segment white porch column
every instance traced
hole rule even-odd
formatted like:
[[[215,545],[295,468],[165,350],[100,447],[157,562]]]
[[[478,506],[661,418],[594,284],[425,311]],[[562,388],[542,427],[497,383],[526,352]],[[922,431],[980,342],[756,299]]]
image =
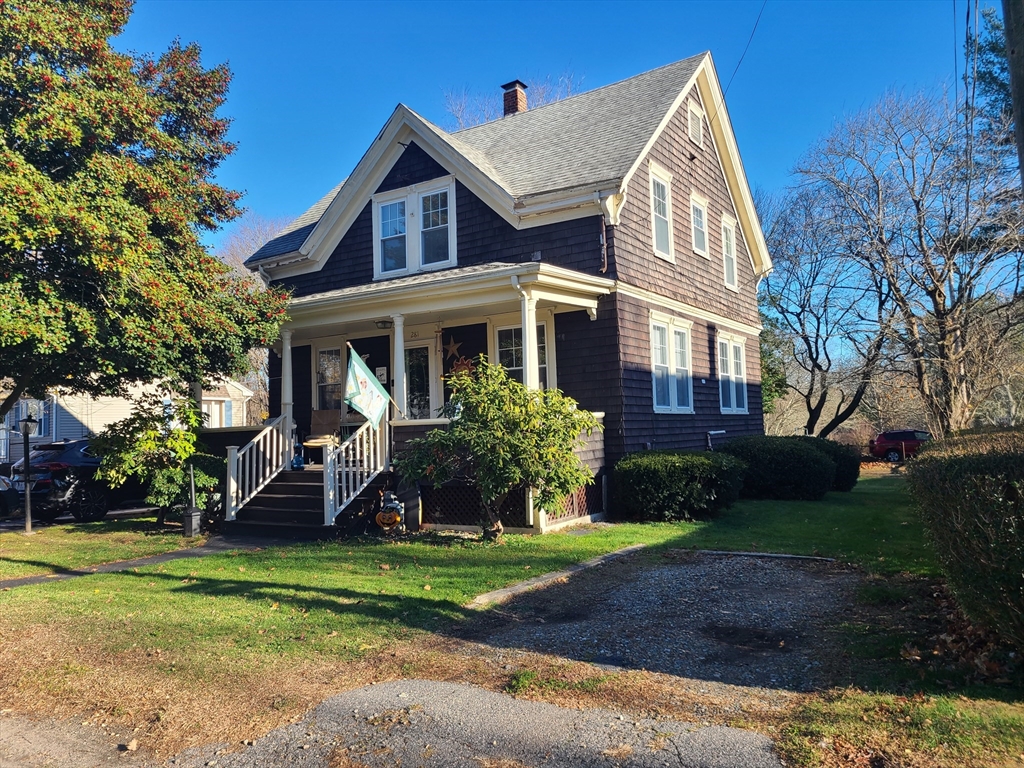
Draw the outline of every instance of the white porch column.
[[[405,352],[404,339],[404,316],[396,313],[392,318],[394,325],[393,373],[394,387],[393,397],[400,413],[395,417],[404,418],[407,405]]]
[[[282,346],[281,353],[282,367],[281,412],[286,418],[286,434],[289,434],[293,420],[293,381],[292,358],[292,331],[288,329],[281,329],[281,336]]]
[[[521,291],[523,354],[524,385],[529,389],[535,390],[540,388],[539,377],[539,360],[536,309],[537,300],[532,295],[530,291],[526,289]]]

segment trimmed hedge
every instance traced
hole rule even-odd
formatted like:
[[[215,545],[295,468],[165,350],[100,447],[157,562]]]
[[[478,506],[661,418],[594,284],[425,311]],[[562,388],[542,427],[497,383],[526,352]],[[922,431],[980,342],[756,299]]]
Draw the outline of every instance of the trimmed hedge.
[[[824,438],[809,436],[796,436],[790,438],[812,446],[826,455],[836,466],[832,490],[843,492],[851,492],[859,479],[861,459],[859,451],[854,447],[846,445]]]
[[[628,519],[654,521],[688,520],[712,515],[729,506],[738,499],[745,467],[742,461],[726,454],[706,452],[664,451],[645,451],[624,456],[614,467],[614,499],[619,515]]]
[[[999,433],[975,434],[932,442],[907,466],[908,483],[944,573],[962,611],[974,621],[989,628],[1019,651],[1024,651],[1024,429]]]
[[[804,441],[785,437],[755,435],[736,438],[723,445],[719,451],[742,459],[747,466],[741,493],[743,497],[756,499],[807,500],[819,500],[833,487],[837,465],[820,449]]]

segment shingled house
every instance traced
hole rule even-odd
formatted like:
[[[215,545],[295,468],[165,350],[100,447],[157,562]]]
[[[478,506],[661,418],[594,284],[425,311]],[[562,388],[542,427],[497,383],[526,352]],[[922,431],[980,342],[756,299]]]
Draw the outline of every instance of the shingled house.
[[[322,495],[326,523],[376,471],[386,472],[390,450],[440,423],[436,416],[445,396],[444,375],[484,353],[529,387],[557,387],[603,417],[604,436],[589,448],[587,459],[599,476],[623,454],[647,448],[703,448],[709,431],[725,431],[721,439],[762,431],[756,284],[772,268],[711,56],[705,53],[551,104],[527,110],[526,86],[516,80],[504,86],[504,118],[454,133],[445,131],[399,104],[349,177],[247,260],[247,266],[294,293],[281,342],[271,358],[272,405],[281,425],[293,420],[300,435],[310,432],[313,411],[338,410],[353,429],[362,420],[342,403],[348,343],[390,390],[397,405],[387,430],[359,449],[379,464]],[[237,458],[235,502],[258,510],[268,482],[281,495],[297,492],[292,474],[272,481],[246,465]],[[424,491],[420,523],[444,526],[477,522],[460,518],[460,488],[437,500]],[[509,527],[542,528],[553,522],[520,498],[510,509]],[[565,514],[576,518],[603,511],[600,481],[591,493],[581,493]],[[280,465],[288,447],[271,435],[260,450]],[[323,463],[347,461],[340,453]]]

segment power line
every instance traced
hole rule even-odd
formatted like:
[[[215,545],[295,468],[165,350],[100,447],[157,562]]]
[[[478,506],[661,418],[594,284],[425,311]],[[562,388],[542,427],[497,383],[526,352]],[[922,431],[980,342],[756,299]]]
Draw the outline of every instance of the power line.
[[[744,59],[746,53],[752,41],[767,2],[767,0],[764,0],[746,45],[725,89],[724,95],[727,95],[729,89]]]

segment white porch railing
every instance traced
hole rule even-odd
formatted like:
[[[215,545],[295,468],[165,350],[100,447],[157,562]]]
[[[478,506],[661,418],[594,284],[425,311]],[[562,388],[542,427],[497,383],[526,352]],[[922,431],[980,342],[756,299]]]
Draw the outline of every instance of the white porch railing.
[[[333,525],[338,514],[362,492],[374,478],[389,466],[389,423],[386,415],[377,428],[369,422],[365,423],[339,446],[333,449],[324,448],[324,525]]]
[[[241,448],[232,445],[227,448],[227,484],[225,504],[225,520],[236,520],[236,513],[268,484],[275,476],[289,465],[292,459],[294,442],[293,427],[287,424],[287,413],[270,422],[251,442]]]

